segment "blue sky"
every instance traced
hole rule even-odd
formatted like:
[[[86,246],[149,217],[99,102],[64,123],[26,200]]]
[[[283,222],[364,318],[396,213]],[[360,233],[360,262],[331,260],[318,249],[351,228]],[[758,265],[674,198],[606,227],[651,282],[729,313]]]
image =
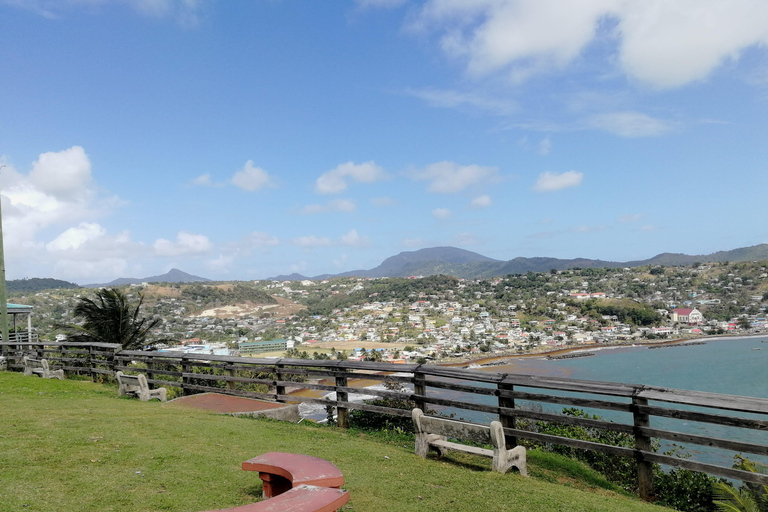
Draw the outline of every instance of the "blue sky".
[[[294,272],[310,276],[372,267],[402,251],[447,244],[503,260],[519,257],[597,258],[618,261],[647,258],[664,251],[702,254],[768,242],[768,58],[768,3],[763,0],[579,0],[365,0],[332,2],[281,0],[0,0],[0,166],[7,278],[52,277],[85,283],[161,274],[173,267],[212,279],[247,280]]]

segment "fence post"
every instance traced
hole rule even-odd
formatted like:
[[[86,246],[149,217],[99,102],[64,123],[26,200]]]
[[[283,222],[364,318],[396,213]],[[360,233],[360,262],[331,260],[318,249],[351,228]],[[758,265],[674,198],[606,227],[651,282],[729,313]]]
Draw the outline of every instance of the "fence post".
[[[182,356],[181,364],[182,370],[182,392],[183,396],[187,396],[193,393],[191,391],[188,386],[191,384],[191,378],[186,376],[186,374],[191,373],[191,367],[185,358]]]
[[[417,369],[413,371],[414,391],[414,395],[423,397],[426,396],[426,376]],[[423,411],[422,412],[426,413],[426,402],[422,399],[414,398],[415,406]]]
[[[511,414],[501,411],[501,408],[515,409],[515,401],[513,397],[508,397],[504,396],[500,393],[498,397],[499,413],[499,420],[503,427],[512,429],[516,428],[516,418],[514,414]],[[511,449],[517,446],[517,437],[508,435],[505,434],[506,448]],[[506,391],[511,392],[514,390],[514,386],[503,382],[499,382],[496,388],[500,391]]]
[[[650,418],[648,414],[640,411],[640,406],[648,406],[648,400],[644,398],[633,396],[632,401],[632,409],[633,415],[636,456],[638,481],[638,493],[641,498],[646,501],[650,501],[653,497],[653,472],[652,463],[644,459],[639,450],[651,452],[652,448],[651,438],[643,434],[640,429],[646,427],[650,427]]]
[[[232,391],[236,390],[236,382],[229,380],[227,380],[226,386],[227,390]],[[226,368],[225,370],[225,374],[229,377],[235,377],[235,370],[231,368]]]
[[[335,378],[336,394],[336,401],[346,403],[348,400],[348,393],[345,391],[339,391],[338,387],[347,387],[348,383],[346,373],[342,374],[337,374]],[[349,410],[345,407],[337,406],[337,423],[340,428],[348,428],[349,422]]]
[[[97,377],[98,373],[95,371],[96,367],[96,363],[94,355],[94,348],[91,344],[88,347],[88,361],[89,371],[91,378],[92,382],[97,382]]]
[[[285,386],[276,384],[277,382],[283,380],[283,375],[280,370],[286,366],[282,364],[276,364],[276,370],[275,375],[276,373],[275,398],[276,402],[282,403],[286,400],[280,398],[281,395],[285,395],[286,389],[285,391]]]

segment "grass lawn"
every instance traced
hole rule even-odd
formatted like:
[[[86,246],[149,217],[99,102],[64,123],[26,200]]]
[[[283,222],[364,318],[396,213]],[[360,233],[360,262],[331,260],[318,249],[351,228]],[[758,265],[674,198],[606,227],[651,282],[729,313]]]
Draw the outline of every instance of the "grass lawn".
[[[601,476],[568,459],[537,451],[529,451],[529,479],[514,473],[503,475],[490,471],[490,460],[458,454],[442,460],[418,458],[409,442],[330,427],[230,417],[161,403],[116,397],[116,387],[83,381],[44,380],[10,372],[0,372],[0,511],[82,512],[87,511],[198,511],[230,507],[256,501],[261,496],[261,483],[257,474],[240,470],[241,461],[269,451],[288,451],[317,456],[335,463],[343,472],[352,501],[342,510],[359,511],[563,511],[667,511],[620,493]]]

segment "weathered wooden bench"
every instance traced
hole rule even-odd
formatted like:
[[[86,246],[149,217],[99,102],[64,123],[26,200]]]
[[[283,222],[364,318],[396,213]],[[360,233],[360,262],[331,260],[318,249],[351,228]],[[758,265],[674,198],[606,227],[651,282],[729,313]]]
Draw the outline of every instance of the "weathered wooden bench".
[[[417,455],[425,458],[431,448],[436,450],[441,457],[446,450],[451,450],[489,457],[493,458],[492,469],[505,474],[511,467],[516,466],[522,475],[527,476],[526,449],[521,445],[507,450],[503,428],[500,422],[496,421],[491,422],[490,426],[480,425],[424,415],[421,409],[416,408],[411,411],[416,433],[415,450]],[[495,448],[491,449],[472,446],[449,441],[448,438],[452,438],[482,444],[490,444]]]
[[[64,379],[64,372],[62,369],[56,370],[51,370],[48,361],[45,359],[40,359],[24,356],[22,360],[24,367],[23,373],[28,376],[37,375],[43,378],[56,378],[60,380]]]
[[[137,375],[126,375],[121,371],[116,372],[116,378],[118,382],[118,396],[127,396],[129,395],[138,397],[142,401],[147,401],[156,398],[163,402],[167,401],[167,389],[162,387],[155,389],[150,389],[145,375],[141,374]]]
[[[254,503],[210,512],[332,512],[337,511],[350,500],[350,492],[339,489],[304,485],[299,485],[277,496]]]
[[[258,471],[263,484],[264,498],[270,498],[280,495],[299,485],[306,485],[330,488],[340,488],[344,482],[343,474],[335,465],[328,461],[315,457],[300,454],[279,452],[270,452],[242,462],[242,469],[248,471]]]

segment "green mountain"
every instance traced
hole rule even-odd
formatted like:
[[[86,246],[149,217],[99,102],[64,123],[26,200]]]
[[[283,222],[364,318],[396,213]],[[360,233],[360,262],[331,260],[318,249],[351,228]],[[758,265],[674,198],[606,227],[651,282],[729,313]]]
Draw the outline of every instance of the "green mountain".
[[[33,292],[37,292],[42,290],[55,289],[68,289],[81,288],[77,284],[66,281],[50,278],[29,278],[31,279],[10,280],[6,282],[6,288],[9,293],[18,292],[22,293]]]
[[[628,262],[617,262],[584,258],[564,259],[542,257],[526,258],[520,257],[505,261],[496,260],[470,251],[453,247],[436,247],[404,252],[386,259],[378,266],[369,270],[357,270],[334,275],[328,274],[303,279],[324,279],[334,277],[396,277],[446,275],[469,279],[479,279],[531,272],[545,272],[551,270],[564,270],[576,268],[601,268],[634,267],[649,265],[682,266],[696,263],[753,261],[768,260],[768,244],[760,244],[754,246],[719,252],[706,255],[691,255],[668,253],[663,253],[648,259]],[[286,280],[291,280],[291,276],[278,276]]]

